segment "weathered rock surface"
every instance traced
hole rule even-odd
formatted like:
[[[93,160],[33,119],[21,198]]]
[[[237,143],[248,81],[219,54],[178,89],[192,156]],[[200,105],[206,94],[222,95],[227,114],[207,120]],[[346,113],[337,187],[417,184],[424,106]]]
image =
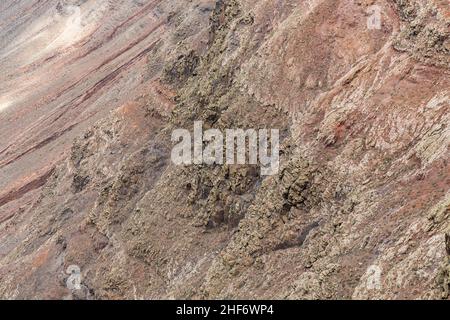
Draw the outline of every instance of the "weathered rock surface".
[[[448,1],[259,0],[73,1],[3,1],[0,5],[0,82],[0,256],[0,298],[38,298],[115,299],[162,298],[397,299],[401,298],[448,299],[450,278],[450,37],[450,9]],[[172,129],[192,129],[195,120],[202,120],[207,128],[279,128],[282,139],[279,175],[262,177],[257,166],[175,166],[170,160]],[[82,276],[82,290],[69,290],[66,285],[68,266],[79,265]],[[368,8],[376,3],[382,10],[382,29],[367,28]],[[373,285],[374,274],[381,280]]]

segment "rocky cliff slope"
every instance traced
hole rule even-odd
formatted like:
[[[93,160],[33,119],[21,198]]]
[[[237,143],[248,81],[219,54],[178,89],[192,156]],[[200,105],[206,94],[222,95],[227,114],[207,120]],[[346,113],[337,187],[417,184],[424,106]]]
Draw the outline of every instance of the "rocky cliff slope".
[[[0,3],[0,171],[0,298],[151,299],[169,298],[384,299],[448,299],[450,278],[450,6],[447,0],[307,0],[162,0],[59,0],[5,0]],[[191,130],[198,119],[208,128],[279,128],[281,140],[281,167],[277,175],[261,176],[257,165],[202,165],[178,166],[171,163],[171,132],[179,127]],[[81,273],[81,289],[67,288],[67,267],[77,265]],[[373,8],[380,10],[380,28],[371,27]]]

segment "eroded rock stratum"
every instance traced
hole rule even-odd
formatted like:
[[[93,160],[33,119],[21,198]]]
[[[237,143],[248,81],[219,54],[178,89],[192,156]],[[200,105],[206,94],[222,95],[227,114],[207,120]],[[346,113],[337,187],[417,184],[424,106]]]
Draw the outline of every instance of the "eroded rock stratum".
[[[448,299],[450,278],[450,91],[450,9],[448,1],[348,0],[219,0],[21,1],[3,0],[0,5],[0,252],[0,298],[153,299],[169,298],[386,299]],[[172,129],[191,128],[198,119],[208,128],[279,128],[281,137],[281,167],[278,175],[263,177],[255,166],[175,166],[170,159]],[[74,265],[81,269],[81,290],[67,289],[67,267]],[[381,28],[368,28],[369,8],[375,4],[381,11]]]

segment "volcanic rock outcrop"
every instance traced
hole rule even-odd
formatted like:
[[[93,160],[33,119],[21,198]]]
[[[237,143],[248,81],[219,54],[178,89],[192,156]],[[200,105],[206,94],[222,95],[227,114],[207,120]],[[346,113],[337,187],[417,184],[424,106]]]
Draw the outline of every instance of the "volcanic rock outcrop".
[[[294,299],[448,299],[450,282],[450,6],[448,1],[426,0],[303,0],[162,0],[75,1],[5,0],[0,3],[0,293],[2,299],[82,299],[245,298]],[[171,132],[179,128],[192,130],[194,121],[203,121],[205,128],[279,128],[281,167],[277,175],[262,176],[256,165],[205,165],[177,166],[171,162]],[[68,268],[75,265],[80,269],[81,288],[67,287]],[[375,28],[368,23],[375,7],[379,12],[380,26]]]

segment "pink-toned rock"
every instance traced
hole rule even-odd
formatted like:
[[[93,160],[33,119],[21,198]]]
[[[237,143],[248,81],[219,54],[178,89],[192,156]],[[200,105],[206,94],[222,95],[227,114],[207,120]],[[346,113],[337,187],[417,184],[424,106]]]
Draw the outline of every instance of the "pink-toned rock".
[[[169,298],[398,299],[405,298],[434,299],[448,298],[450,280],[448,246],[450,203],[449,147],[450,143],[450,95],[449,1],[354,1],[334,0],[287,1],[208,0],[128,1],[113,2],[89,0],[82,2],[3,1],[0,5],[0,84],[0,249],[0,298],[154,299]],[[277,176],[261,177],[254,166],[175,166],[170,160],[172,129],[193,127],[194,120],[203,120],[208,128],[279,128],[282,136],[281,168]],[[67,268],[73,264],[81,269],[82,290],[67,289]],[[374,3],[381,12],[380,29],[367,27]]]

